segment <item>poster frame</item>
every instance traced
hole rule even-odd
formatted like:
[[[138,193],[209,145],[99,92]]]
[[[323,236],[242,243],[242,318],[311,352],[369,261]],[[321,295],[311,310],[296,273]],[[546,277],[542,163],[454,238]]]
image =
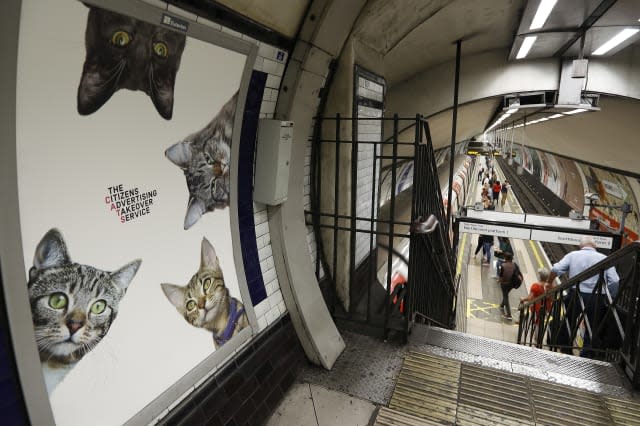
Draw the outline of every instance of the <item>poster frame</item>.
[[[30,422],[41,425],[56,425],[45,385],[34,335],[30,310],[23,308],[29,304],[21,230],[17,172],[16,137],[17,73],[20,23],[22,0],[9,0],[4,12],[0,17],[0,33],[6,61],[0,68],[0,86],[7,95],[0,103],[0,125],[4,130],[0,135],[0,203],[3,207],[0,211],[0,272],[2,276],[2,289],[7,305],[8,328],[11,336],[21,388]],[[225,33],[213,27],[197,22],[195,15],[170,10],[140,0],[82,0],[86,4],[103,8],[154,24],[160,24],[163,15],[170,15],[188,23],[187,36],[245,55],[246,59],[240,83],[232,140],[232,157],[231,189],[229,211],[234,261],[241,298],[244,304],[250,327],[244,329],[230,341],[207,357],[128,420],[127,425],[148,424],[166,413],[186,395],[205,380],[227,361],[258,332],[259,326],[249,292],[242,260],[238,218],[237,166],[244,109],[249,83],[258,52],[258,45]]]

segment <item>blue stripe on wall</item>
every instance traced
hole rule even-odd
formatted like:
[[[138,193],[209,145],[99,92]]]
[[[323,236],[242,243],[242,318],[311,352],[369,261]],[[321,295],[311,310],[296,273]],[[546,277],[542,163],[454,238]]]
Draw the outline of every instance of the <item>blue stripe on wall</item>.
[[[267,296],[260,265],[256,240],[253,206],[253,171],[256,140],[260,109],[267,77],[266,73],[253,70],[248,90],[243,119],[239,150],[238,169],[238,202],[239,228],[244,269],[252,304],[255,305],[264,300]]]
[[[0,293],[0,423],[4,426],[20,426],[29,424],[28,416],[25,407],[18,375],[15,362],[13,348],[11,342],[7,316],[5,308],[4,295]],[[0,292],[2,288],[1,270],[0,272]]]

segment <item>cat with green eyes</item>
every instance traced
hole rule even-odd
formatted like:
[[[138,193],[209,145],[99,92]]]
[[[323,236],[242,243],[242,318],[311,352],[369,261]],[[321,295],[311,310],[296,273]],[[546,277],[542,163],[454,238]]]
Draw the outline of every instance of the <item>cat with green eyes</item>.
[[[114,272],[108,272],[93,267],[72,262],[62,235],[57,229],[51,229],[43,237],[36,248],[32,267],[29,271],[28,290],[36,341],[44,374],[45,383],[49,392],[53,390],[87,353],[96,347],[107,333],[117,315],[119,304],[142,262],[138,259],[131,262]]]
[[[242,302],[231,296],[225,285],[223,274],[214,248],[207,239],[203,238],[201,246],[201,260],[199,270],[195,273],[186,286],[182,286],[171,284],[161,284],[163,292],[179,313],[192,326],[205,329],[212,333],[216,350],[249,324]]]

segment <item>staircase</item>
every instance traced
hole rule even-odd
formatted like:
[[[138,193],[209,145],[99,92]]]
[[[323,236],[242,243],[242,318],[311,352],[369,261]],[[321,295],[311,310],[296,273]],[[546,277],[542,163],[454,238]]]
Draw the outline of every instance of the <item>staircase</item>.
[[[576,357],[470,335],[434,327],[415,325],[410,338],[411,350],[407,353],[389,405],[379,410],[375,425],[413,426],[434,425],[640,425],[640,400],[636,400],[624,376],[613,364]]]

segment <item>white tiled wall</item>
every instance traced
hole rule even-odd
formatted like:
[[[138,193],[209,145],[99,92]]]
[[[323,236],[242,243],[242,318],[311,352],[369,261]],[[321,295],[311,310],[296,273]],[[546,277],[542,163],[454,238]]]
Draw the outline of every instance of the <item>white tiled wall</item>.
[[[288,57],[288,53],[276,47],[257,41],[250,37],[194,14],[180,9],[161,0],[142,0],[145,2],[176,15],[181,16],[214,29],[257,45],[258,49],[258,55],[253,69],[268,73],[266,87],[260,112],[260,118],[273,118],[284,68]],[[283,315],[286,311],[274,267],[266,206],[254,203],[254,219],[256,236],[262,273],[267,292],[267,298],[254,307],[258,321],[260,331]]]
[[[372,204],[372,191],[375,191],[375,200],[377,200],[378,184],[380,172],[380,160],[375,160],[375,177],[374,173],[374,154],[379,152],[379,145],[367,144],[366,141],[375,142],[381,142],[382,121],[378,120],[359,120],[358,125],[358,141],[362,143],[358,144],[358,184],[356,189],[357,199],[357,216],[377,218],[377,206],[374,205],[373,217],[371,216]],[[370,250],[370,235],[365,233],[356,233],[356,265],[366,258]],[[377,118],[382,117],[382,110],[360,105],[358,105],[358,118],[368,117]],[[370,229],[371,224],[366,221],[357,221],[356,225],[358,229]],[[373,248],[376,244],[377,239],[373,238]],[[375,223],[372,230],[377,230]]]

